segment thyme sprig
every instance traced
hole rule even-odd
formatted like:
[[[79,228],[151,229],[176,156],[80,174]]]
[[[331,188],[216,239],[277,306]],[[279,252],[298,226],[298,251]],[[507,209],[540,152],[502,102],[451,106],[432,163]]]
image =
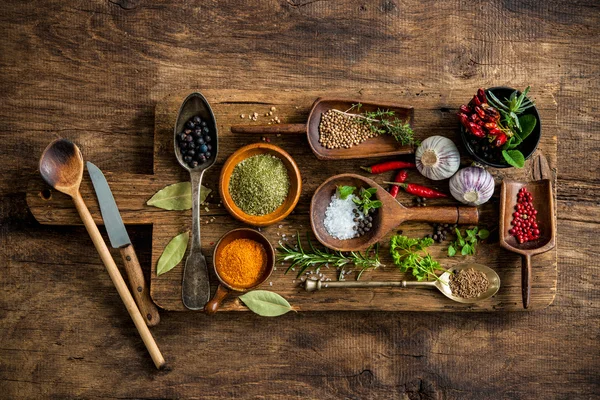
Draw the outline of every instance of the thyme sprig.
[[[379,259],[379,251],[378,244],[373,247],[369,247],[364,253],[353,251],[344,253],[328,249],[322,250],[314,247],[307,233],[307,239],[309,248],[307,250],[303,249],[300,238],[299,233],[297,233],[297,249],[289,245],[282,244],[277,249],[279,253],[277,257],[278,262],[291,262],[285,273],[287,274],[292,268],[299,267],[298,278],[309,268],[315,268],[316,271],[324,265],[329,265],[336,268],[342,268],[348,265],[355,265],[361,269],[357,277],[357,281],[364,271],[370,269],[375,269],[383,265]]]
[[[348,110],[344,111],[333,109],[332,111],[356,118],[359,123],[367,125],[370,130],[378,135],[387,134],[392,136],[403,145],[407,145],[412,144],[417,145],[420,143],[414,139],[414,133],[410,125],[407,120],[402,120],[396,117],[394,111],[386,109],[377,109],[377,111],[359,113],[362,106],[361,102],[353,105]],[[354,110],[358,113],[349,113]]]

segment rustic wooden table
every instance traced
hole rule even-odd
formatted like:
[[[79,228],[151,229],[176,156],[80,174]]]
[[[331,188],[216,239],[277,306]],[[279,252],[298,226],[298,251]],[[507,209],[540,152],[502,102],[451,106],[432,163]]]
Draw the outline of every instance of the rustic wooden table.
[[[37,2],[5,1],[0,15],[1,115],[0,246],[0,388],[3,398],[214,398],[224,397],[458,399],[600,398],[599,291],[592,285],[600,276],[598,263],[599,125],[595,119],[600,103],[598,95],[600,12],[597,2],[506,2],[330,1],[174,2],[109,1]],[[459,104],[448,104],[440,92],[503,84],[524,88],[527,84],[549,91],[558,111],[558,288],[554,303],[544,310],[527,313],[328,312],[291,314],[272,320],[245,313],[224,313],[211,317],[190,313],[162,312],[160,325],[152,329],[171,368],[156,372],[83,227],[41,226],[30,213],[24,200],[28,181],[35,176],[38,156],[49,140],[61,135],[79,143],[87,158],[109,171],[152,175],[155,105],[168,94],[192,89],[291,90],[323,91],[343,89],[357,93],[388,88],[408,99],[439,95],[439,113],[446,113]],[[151,264],[151,227],[140,226],[128,228],[143,265]]]

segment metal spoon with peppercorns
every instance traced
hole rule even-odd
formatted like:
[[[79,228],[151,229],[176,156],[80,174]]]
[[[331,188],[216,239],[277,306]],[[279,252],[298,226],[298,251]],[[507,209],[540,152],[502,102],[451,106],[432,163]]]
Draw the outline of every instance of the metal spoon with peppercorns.
[[[201,251],[200,234],[200,193],[201,183],[204,172],[214,164],[217,154],[217,129],[215,117],[209,104],[202,94],[195,92],[187,96],[180,108],[174,130],[174,146],[175,154],[180,165],[189,171],[192,185],[192,244],[185,264],[182,285],[182,299],[184,306],[191,310],[202,310],[210,297],[210,287],[206,260]]]

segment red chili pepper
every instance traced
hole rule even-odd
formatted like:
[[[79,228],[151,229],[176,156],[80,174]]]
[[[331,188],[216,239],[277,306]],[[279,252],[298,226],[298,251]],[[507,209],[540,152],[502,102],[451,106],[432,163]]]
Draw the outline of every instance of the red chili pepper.
[[[481,106],[482,102],[480,100],[477,96],[478,95],[475,95],[472,100],[473,105],[476,106]]]
[[[372,174],[378,174],[386,172],[393,170],[407,168],[416,168],[416,165],[414,163],[401,161],[388,161],[368,167],[359,167],[362,169]]]
[[[481,103],[487,103],[486,95],[484,90],[481,88],[479,88],[477,92],[477,96]]]
[[[484,110],[481,107],[477,106],[474,109],[478,116],[482,119],[486,118],[486,114]]]
[[[491,136],[493,136],[495,137],[505,133],[503,131],[497,128],[496,128],[488,130],[488,134]]]
[[[497,129],[497,124],[494,122],[489,122],[484,124],[484,127],[489,130]]]
[[[483,125],[484,122],[482,121],[476,113],[474,113],[470,115],[470,118],[472,122],[480,126]]]
[[[457,115],[462,125],[466,128],[468,127],[468,123],[470,122],[468,116],[464,113],[458,113]]]
[[[426,187],[420,185],[409,183],[405,183],[383,182],[385,183],[395,185],[400,187],[404,189],[408,193],[421,197],[428,198],[444,198],[448,197],[448,195]]]
[[[502,132],[497,136],[496,135],[496,139],[494,143],[496,147],[500,147],[506,143],[507,139],[506,133]]]
[[[408,172],[407,170],[403,169],[398,172],[395,177],[394,180],[395,183],[402,183],[406,180]],[[399,186],[393,185],[390,188],[389,193],[394,197],[396,197],[399,191]]]
[[[480,126],[472,122],[469,122],[468,129],[471,134],[477,137],[482,138],[486,136],[485,133]]]
[[[472,110],[469,106],[465,105],[461,105],[459,109],[461,113],[468,114],[469,114],[473,111]]]

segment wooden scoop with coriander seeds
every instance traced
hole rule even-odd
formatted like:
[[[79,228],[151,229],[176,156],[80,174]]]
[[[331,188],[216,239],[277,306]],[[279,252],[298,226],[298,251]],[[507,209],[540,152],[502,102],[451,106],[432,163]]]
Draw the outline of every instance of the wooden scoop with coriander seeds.
[[[317,239],[325,246],[338,251],[348,251],[363,250],[373,245],[379,241],[390,231],[405,221],[418,221],[454,224],[477,225],[479,216],[477,207],[436,206],[420,207],[405,207],[401,204],[383,188],[374,181],[358,174],[340,174],[329,178],[317,188],[311,200],[310,217],[312,229]],[[339,240],[330,235],[324,225],[325,212],[334,194],[339,186],[350,186],[358,188],[376,188],[375,198],[383,203],[374,216],[373,227],[369,232],[361,236],[345,240]]]
[[[65,139],[57,139],[48,145],[41,157],[39,165],[40,172],[45,181],[53,188],[72,197],[78,212],[108,272],[110,277],[129,313],[156,367],[160,369],[164,367],[165,361],[135,302],[108,249],[79,191],[84,169],[83,158],[79,148],[73,143]]]
[[[323,114],[331,110],[339,110],[343,115],[345,110],[351,109],[357,104],[361,104],[360,112],[376,112],[380,110],[387,110],[394,113],[392,119],[396,118],[404,123],[412,124],[414,112],[413,108],[393,103],[377,103],[335,98],[317,98],[311,109],[307,123],[293,124],[249,125],[231,125],[231,133],[250,134],[306,134],[311,148],[317,158],[323,160],[352,159],[410,154],[414,153],[415,147],[409,144],[403,145],[393,137],[385,134],[376,136],[349,148],[327,148],[320,143],[320,126]]]

